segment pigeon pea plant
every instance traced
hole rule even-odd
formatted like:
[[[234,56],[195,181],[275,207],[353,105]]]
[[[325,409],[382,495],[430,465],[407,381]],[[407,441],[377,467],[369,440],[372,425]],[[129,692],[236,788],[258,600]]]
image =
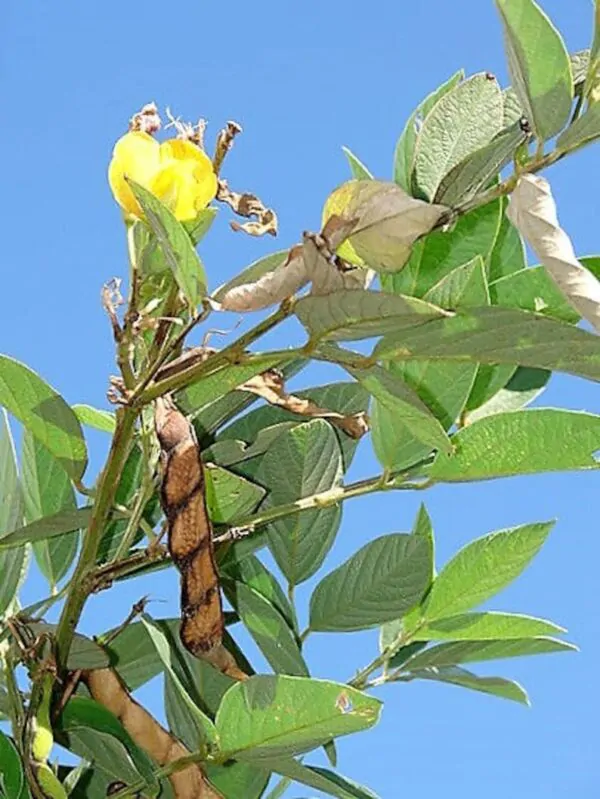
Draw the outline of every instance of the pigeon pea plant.
[[[195,248],[215,220],[214,200],[247,221],[230,223],[251,235],[277,234],[277,216],[254,195],[232,191],[221,176],[225,156],[240,128],[232,122],[219,134],[212,158],[204,150],[204,125],[175,124],[177,136],[158,144],[160,121],[155,105],[144,106],[114,149],[108,180],[124,215],[131,262],[126,303],[115,279],[103,288],[103,302],[114,334],[118,372],[108,390],[114,413],[68,403],[35,372],[7,356],[0,357],[0,403],[24,427],[19,467],[5,416],[0,439],[0,627],[1,651],[0,710],[12,731],[0,734],[0,794],[8,798],[137,797],[276,799],[293,781],[341,799],[376,795],[335,771],[335,738],[375,726],[382,706],[371,690],[386,683],[431,679],[527,704],[524,688],[502,677],[481,677],[463,667],[472,662],[570,650],[556,624],[526,615],[476,610],[523,571],[550,533],[551,523],[530,523],[485,535],[466,546],[436,573],[432,523],[423,504],[411,532],[376,535],[343,564],[322,577],[311,596],[307,629],[300,630],[293,588],[320,571],[340,527],[343,502],[356,496],[550,471],[593,468],[600,438],[600,416],[557,409],[525,409],[543,390],[554,370],[600,381],[600,348],[596,335],[576,326],[582,318],[598,329],[600,256],[578,259],[558,220],[549,185],[537,173],[600,136],[600,2],[592,48],[569,57],[560,35],[534,0],[495,0],[504,30],[512,88],[502,90],[492,74],[456,74],[425,99],[412,115],[397,143],[392,181],[376,180],[354,154],[346,152],[353,177],[326,200],[321,231],[303,234],[301,243],[263,258],[212,292]],[[173,567],[181,574],[181,618],[151,618],[140,600],[120,626],[87,639],[76,631],[88,597],[151,571]],[[308,635],[379,628],[380,648],[343,683],[312,679],[302,648]],[[271,309],[223,349],[186,345],[188,334],[224,309],[244,313]],[[348,379],[290,395],[284,382],[315,360],[339,365]],[[93,487],[84,481],[87,453],[82,424],[112,436],[106,461]],[[131,697],[131,693],[159,673],[164,675],[167,730]],[[382,473],[351,483],[344,479],[359,440],[368,433]],[[308,333],[297,345],[273,351],[256,350],[256,341],[293,316]],[[51,595],[24,609],[17,600],[32,550]],[[245,626],[273,673],[257,675],[234,639],[237,624]],[[55,762],[55,741],[81,759],[76,767]],[[323,746],[332,768],[311,766],[309,752]],[[539,267],[525,264],[523,236],[541,259]],[[278,578],[260,560],[266,547],[278,565]],[[364,339],[359,353],[346,343]],[[56,624],[45,620],[52,607]]]

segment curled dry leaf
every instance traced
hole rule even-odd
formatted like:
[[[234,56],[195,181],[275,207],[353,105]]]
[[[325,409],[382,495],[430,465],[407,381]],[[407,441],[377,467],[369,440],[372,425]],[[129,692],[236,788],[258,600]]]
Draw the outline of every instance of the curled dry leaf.
[[[167,520],[169,552],[181,575],[181,619],[180,635],[183,645],[193,655],[208,662],[216,668],[235,679],[241,680],[247,677],[239,668],[230,652],[223,646],[224,619],[218,574],[214,558],[212,528],[206,507],[204,474],[200,451],[193,427],[169,397],[160,397],[155,403],[155,426],[160,446],[163,474],[161,486],[161,503]]]
[[[132,698],[114,670],[106,668],[97,670],[82,672],[82,678],[94,699],[105,707],[117,717],[136,744],[160,765],[164,766],[191,754],[180,741],[168,732],[142,707]],[[178,799],[221,799],[221,795],[212,787],[199,764],[192,764],[179,771],[171,774],[169,778],[174,796]]]
[[[305,399],[286,393],[284,379],[279,370],[271,369],[262,373],[240,385],[239,389],[255,394],[265,400],[270,404],[281,407],[288,411],[302,416],[325,419],[354,439],[360,439],[369,429],[366,414],[362,412],[354,414],[345,415],[322,408],[309,399]]]
[[[286,298],[291,296],[308,283],[301,245],[292,248],[282,262],[273,270],[264,275],[256,281],[234,287],[227,292],[221,299],[219,306],[222,310],[241,312],[260,310],[274,304],[281,302]]]
[[[278,229],[277,217],[273,209],[267,208],[257,196],[251,193],[238,193],[230,190],[225,180],[219,180],[216,199],[228,205],[237,215],[247,218],[255,217],[257,220],[241,224],[233,220],[230,225],[234,231],[242,230],[252,236],[260,236],[268,234],[276,237]]]
[[[586,320],[593,326],[596,332],[600,332],[600,282],[576,258],[572,243],[568,235],[559,225],[556,206],[549,183],[543,178],[529,174],[523,174],[519,179],[511,198],[507,213],[508,218],[526,240],[535,252],[548,273],[569,304]]]
[[[304,244],[295,245],[277,267],[254,282],[240,285],[233,288],[222,297],[219,305],[222,310],[242,312],[255,311],[283,301],[311,282],[311,294],[323,295],[342,290],[363,289],[368,286],[374,275],[372,270],[353,266],[344,261],[335,254],[335,248],[325,234],[325,228],[323,234],[304,233]],[[340,226],[346,229],[346,223],[339,219]],[[330,230],[335,230],[335,220],[330,226]]]
[[[345,290],[366,289],[374,277],[374,270],[352,265],[340,258],[336,253],[336,242],[341,241],[345,238],[344,232],[354,226],[352,221],[350,225],[339,217],[333,215],[325,226],[321,234],[304,233],[303,256],[306,274],[311,282],[311,295],[326,295],[338,291]]]
[[[430,231],[449,211],[448,207],[428,203],[410,196],[395,183],[371,180],[361,180],[346,182],[334,192],[336,207],[345,209],[339,214],[342,220],[353,223],[351,232],[338,242],[336,249],[346,238],[363,261],[376,270],[389,271],[398,271],[404,266],[416,240]]]

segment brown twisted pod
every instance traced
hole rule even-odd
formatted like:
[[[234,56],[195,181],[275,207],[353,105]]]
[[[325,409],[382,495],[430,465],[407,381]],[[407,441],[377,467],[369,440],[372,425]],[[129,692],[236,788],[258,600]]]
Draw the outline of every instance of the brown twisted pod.
[[[206,507],[204,474],[200,451],[193,427],[169,397],[161,397],[155,402],[155,426],[161,450],[162,469],[161,502],[168,523],[168,546],[171,557],[181,575],[181,620],[180,637],[185,648],[195,656],[205,660],[234,679],[246,679],[247,675],[240,670],[231,654],[223,645],[224,621],[218,574],[214,558],[212,528]]]

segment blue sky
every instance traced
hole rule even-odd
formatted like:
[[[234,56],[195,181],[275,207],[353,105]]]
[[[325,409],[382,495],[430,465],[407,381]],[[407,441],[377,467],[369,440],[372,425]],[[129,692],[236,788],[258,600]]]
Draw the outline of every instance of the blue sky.
[[[229,158],[225,172],[232,186],[253,190],[277,210],[280,221],[280,242],[255,240],[229,231],[224,212],[200,250],[214,287],[262,254],[293,244],[303,230],[317,228],[324,197],[348,176],[341,145],[352,147],[378,177],[390,177],[394,143],[414,105],[461,66],[468,72],[491,71],[507,84],[500,25],[491,0],[349,3],[342,0],[211,4],[184,0],[175,6],[157,2],[45,3],[22,0],[0,8],[0,76],[5,122],[0,132],[5,192],[2,213],[3,312],[0,316],[0,349],[34,367],[70,401],[105,407],[107,376],[115,371],[109,327],[99,304],[100,288],[105,279],[126,273],[124,230],[104,177],[112,146],[133,112],[150,99],[186,118],[208,117],[208,141],[228,118],[238,120],[245,129]],[[598,743],[600,628],[595,572],[600,553],[597,531],[597,475],[581,473],[524,478],[432,490],[423,497],[404,495],[357,499],[345,506],[342,530],[326,565],[331,569],[374,535],[409,529],[420,500],[425,499],[436,527],[439,566],[466,541],[493,529],[556,517],[559,521],[542,552],[522,578],[492,603],[495,609],[528,612],[562,623],[582,652],[508,661],[480,668],[478,672],[513,677],[529,687],[533,709],[431,683],[391,686],[379,692],[386,704],[381,724],[372,732],[340,741],[340,770],[389,799],[409,795],[497,799],[556,798],[594,795],[600,786]],[[573,156],[549,171],[563,223],[581,255],[600,252],[599,146]],[[156,601],[149,608],[157,617],[177,612],[177,576],[165,574],[101,594],[90,602],[83,621],[86,632],[98,632],[124,618],[132,602],[149,592]],[[341,636],[316,635],[306,646],[315,676],[346,679],[375,653],[375,633]],[[586,47],[590,37],[592,0],[547,0],[542,4],[562,30],[571,51]],[[574,378],[554,377],[540,404],[600,412],[597,387]],[[373,475],[378,467],[365,441],[350,477]],[[99,466],[107,442],[100,434],[90,437],[93,470]],[[324,371],[303,374],[296,387],[344,376]],[[46,589],[35,575],[26,585],[25,601],[34,600]],[[155,682],[140,691],[140,699],[157,712]],[[298,591],[301,604],[309,598],[310,583]],[[299,787],[289,797],[315,795]]]

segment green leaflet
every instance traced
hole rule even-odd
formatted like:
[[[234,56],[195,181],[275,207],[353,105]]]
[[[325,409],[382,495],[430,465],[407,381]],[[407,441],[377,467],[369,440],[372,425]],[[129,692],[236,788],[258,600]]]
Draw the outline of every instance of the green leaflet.
[[[495,0],[504,26],[506,54],[513,87],[536,136],[541,141],[545,141],[560,132],[569,119],[574,92],[569,56],[560,34],[537,4],[531,0]]]
[[[346,685],[324,680],[276,675],[272,676],[260,675],[235,685],[225,695],[216,716],[216,724],[220,742],[222,761],[233,757],[257,763],[308,751],[327,742],[332,738],[370,728],[378,721],[381,705],[380,701]]]
[[[346,631],[367,629],[401,617],[420,601],[430,582],[432,567],[432,552],[429,542],[423,537],[404,534],[393,534],[377,538],[364,546],[342,565],[322,579],[313,592],[310,604],[310,629],[317,631]]]
[[[0,403],[24,425],[59,461],[72,479],[79,480],[84,473],[87,463],[87,451],[80,424],[72,410],[60,395],[28,367],[9,357],[0,354]]]
[[[453,168],[482,147],[486,146],[501,131],[503,122],[503,101],[500,88],[495,78],[487,73],[481,73],[465,80],[439,99],[424,121],[417,137],[414,178],[418,191],[427,199],[433,201],[443,180]]]

